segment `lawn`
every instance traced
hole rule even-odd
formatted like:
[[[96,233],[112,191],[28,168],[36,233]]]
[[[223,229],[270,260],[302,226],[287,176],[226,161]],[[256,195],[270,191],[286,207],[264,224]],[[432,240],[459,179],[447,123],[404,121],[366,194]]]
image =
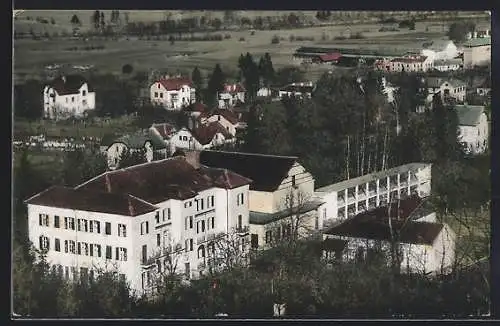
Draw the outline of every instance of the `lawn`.
[[[73,124],[65,122],[39,121],[34,122],[22,121],[14,121],[14,139],[29,135],[34,135],[43,134],[47,137],[79,138],[82,137],[96,137],[101,138],[105,135],[109,134],[122,135],[130,132],[134,132],[138,130],[138,127],[134,124],[135,120],[131,117],[125,117],[111,119],[107,122],[97,122],[85,124],[81,123]]]

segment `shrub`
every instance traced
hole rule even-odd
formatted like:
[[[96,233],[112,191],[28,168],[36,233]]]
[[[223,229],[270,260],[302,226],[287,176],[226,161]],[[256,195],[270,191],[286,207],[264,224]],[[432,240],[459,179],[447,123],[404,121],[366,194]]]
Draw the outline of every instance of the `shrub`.
[[[279,44],[280,42],[280,38],[276,35],[274,35],[271,41],[272,44]]]
[[[129,64],[125,64],[122,68],[122,73],[125,74],[131,74],[133,71],[133,66]]]
[[[246,41],[245,40],[245,38],[244,37],[240,37],[239,41],[242,42]]]
[[[229,34],[225,34],[224,37],[224,39],[230,39],[231,37],[231,35]]]
[[[290,42],[294,42],[295,41],[295,37],[293,34],[289,36],[289,40]]]
[[[338,36],[334,37],[334,40],[344,40],[347,38],[344,36]]]
[[[356,33],[349,38],[353,39],[364,39],[365,37],[362,33],[358,32],[359,33]]]
[[[252,36],[255,35],[255,31],[251,31],[251,34]]]

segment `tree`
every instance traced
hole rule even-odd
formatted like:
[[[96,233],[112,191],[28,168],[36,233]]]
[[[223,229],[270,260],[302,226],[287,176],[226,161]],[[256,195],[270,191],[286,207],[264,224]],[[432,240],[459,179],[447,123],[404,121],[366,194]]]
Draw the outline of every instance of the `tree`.
[[[122,73],[125,74],[130,75],[133,71],[133,66],[129,64],[125,64],[122,68]]]
[[[281,86],[282,85],[286,85],[295,82],[300,82],[305,81],[305,79],[304,72],[299,69],[300,68],[292,67],[284,67],[286,68],[281,68],[277,70],[276,75],[276,83]]]
[[[244,84],[247,92],[246,95],[250,101],[255,98],[257,92],[259,87],[259,70],[250,53],[247,52],[246,56],[241,55],[240,57],[238,66],[240,69],[241,74],[244,80]]]
[[[102,32],[106,29],[105,28],[106,25],[104,12],[100,12],[100,21],[99,21],[101,33]]]
[[[78,149],[66,153],[63,163],[63,168],[61,172],[61,179],[64,184],[68,186],[75,186],[106,171],[107,164],[104,155],[95,151],[88,152]]]
[[[467,33],[472,32],[474,32],[476,27],[474,23],[470,22],[455,22],[450,25],[449,28],[447,35],[450,39],[451,40],[457,43],[461,43],[465,41],[466,39]]]
[[[196,91],[195,96],[196,94],[196,101],[199,102],[202,100],[201,94],[202,96],[203,83],[203,79],[200,70],[196,66],[193,70],[191,78],[195,87]]]
[[[259,123],[259,129],[258,129],[261,147],[260,152],[263,153],[277,155],[285,155],[289,153],[291,149],[290,136],[288,131],[286,128],[287,119],[285,110],[281,103],[277,103],[276,105],[263,107],[262,112],[262,117]]]
[[[275,77],[275,73],[272,61],[269,53],[266,52],[264,56],[260,58],[258,69],[259,69],[259,73],[262,80],[262,84],[266,87],[269,87],[274,81]]]
[[[80,26],[81,24],[80,20],[76,14],[74,14],[71,19],[71,24],[75,27]]]
[[[100,21],[101,15],[99,11],[100,10],[96,10],[92,16],[91,19],[92,24],[96,32],[97,31],[98,31],[100,27]]]
[[[242,230],[234,229],[226,233],[217,234],[212,241],[209,242],[204,249],[206,253],[208,263],[207,266],[211,274],[214,275],[225,272],[230,272],[238,268],[246,267],[249,262],[249,250],[248,246],[249,242],[248,235],[248,230]]]
[[[224,88],[224,86],[226,79],[225,75],[222,70],[219,64],[216,65],[212,74],[210,77],[208,84],[207,91],[208,98],[206,98],[207,102],[210,106],[214,106],[216,104],[218,92],[221,92]]]
[[[119,160],[119,167],[120,169],[144,163],[146,162],[146,156],[145,158],[146,153],[145,149],[136,150],[132,151],[125,149],[121,154]]]
[[[20,117],[26,118],[29,120],[33,120],[40,119],[43,114],[43,86],[40,80],[33,79],[29,79],[23,84],[14,86],[14,112],[15,116]]]

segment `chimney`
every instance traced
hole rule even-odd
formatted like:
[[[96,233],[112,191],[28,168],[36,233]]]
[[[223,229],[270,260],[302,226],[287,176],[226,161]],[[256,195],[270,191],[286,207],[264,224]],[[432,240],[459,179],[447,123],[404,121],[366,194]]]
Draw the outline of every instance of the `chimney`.
[[[61,78],[64,83],[66,83],[66,76],[64,75],[62,75]]]

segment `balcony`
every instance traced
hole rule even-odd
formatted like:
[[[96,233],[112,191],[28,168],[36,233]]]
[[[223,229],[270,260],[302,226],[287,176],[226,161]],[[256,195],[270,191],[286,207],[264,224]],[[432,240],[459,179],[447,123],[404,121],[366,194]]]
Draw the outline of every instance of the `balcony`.
[[[345,196],[343,195],[339,196],[338,194],[337,197],[337,205],[339,206],[343,206],[345,203]]]
[[[366,199],[367,195],[366,197],[366,192],[363,190],[365,189],[358,191],[358,200],[362,200]]]

